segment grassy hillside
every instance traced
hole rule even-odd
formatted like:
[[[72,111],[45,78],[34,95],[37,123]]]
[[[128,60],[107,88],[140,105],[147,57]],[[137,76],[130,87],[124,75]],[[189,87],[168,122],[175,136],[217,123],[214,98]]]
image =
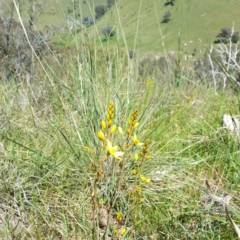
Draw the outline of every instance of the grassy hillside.
[[[36,27],[43,29],[45,25],[51,26],[66,27],[67,23],[66,18],[70,17],[78,21],[82,21],[83,16],[87,16],[90,18],[95,15],[95,6],[101,4],[106,5],[106,1],[102,0],[71,1],[67,0],[57,0],[59,1],[52,0],[48,1],[44,0],[42,1],[35,1],[38,3],[34,5],[36,16],[35,21]],[[16,2],[19,7],[21,15],[24,21],[28,22],[28,18],[31,12],[31,9],[33,5],[32,1],[17,0]],[[2,1],[1,5],[6,16],[10,16],[12,9],[13,4],[11,0]],[[42,11],[39,10],[42,6]]]
[[[111,40],[110,44],[117,42],[128,49],[134,49],[141,54],[148,52],[161,52],[165,49],[174,51],[178,49],[179,37],[181,42],[180,48],[187,54],[192,54],[195,47],[198,52],[205,48],[206,44],[212,43],[221,28],[234,26],[236,31],[240,31],[240,21],[239,16],[240,6],[240,2],[236,0],[223,1],[209,0],[196,1],[188,0],[176,0],[175,6],[164,6],[165,1],[149,0],[151,1],[137,0],[118,0],[115,5],[108,12],[96,25],[88,29],[90,36],[96,39],[98,44],[104,40],[104,38],[101,33],[102,28],[108,25],[113,26],[117,33],[117,36]],[[66,18],[71,18],[81,22],[83,16],[91,17],[95,15],[94,9],[96,5],[102,4],[106,5],[108,1],[102,0],[96,0],[78,1],[74,2],[63,0],[57,1],[43,1],[43,12],[37,15],[36,24],[38,28],[42,29],[47,26],[57,26],[63,28],[67,26]],[[19,1],[23,18],[26,20],[29,13],[30,5],[23,1]],[[162,23],[163,14],[167,11],[171,12],[171,20],[167,23]],[[10,11],[9,4],[10,1],[4,1],[3,5],[6,11]]]
[[[125,40],[129,49],[135,49],[141,53],[148,52],[162,52],[165,48],[168,50],[178,50],[178,37],[180,34],[181,44],[181,48],[189,54],[191,54],[194,48],[201,49],[207,44],[212,43],[215,37],[219,32],[220,28],[225,27],[230,27],[235,26],[235,31],[240,30],[240,20],[238,16],[240,8],[240,2],[234,0],[226,1],[204,0],[200,1],[182,0],[177,0],[175,6],[164,6],[164,1],[145,1],[133,0],[130,2],[126,0],[119,0],[116,5],[109,12],[97,25],[99,31],[106,25],[114,26],[117,31],[120,44],[123,45]],[[167,23],[161,23],[163,15],[166,11],[170,11],[172,13],[171,20]]]

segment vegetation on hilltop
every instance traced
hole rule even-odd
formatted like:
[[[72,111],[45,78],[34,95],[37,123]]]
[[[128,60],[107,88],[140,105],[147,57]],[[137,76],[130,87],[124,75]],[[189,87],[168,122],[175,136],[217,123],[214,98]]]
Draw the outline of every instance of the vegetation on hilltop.
[[[174,1],[174,4],[163,5],[167,2],[155,1],[150,2],[134,0],[133,1],[121,0],[116,1],[114,5],[112,1],[99,0],[73,1],[75,2],[59,0],[58,2],[54,1],[42,1],[43,8],[41,14],[37,14],[35,23],[39,28],[44,29],[48,28],[49,33],[65,31],[71,22],[81,23],[85,16],[90,20],[95,17],[95,7],[100,5],[107,6],[111,5],[106,15],[94,26],[89,31],[90,35],[97,39],[102,38],[101,32],[104,27],[110,26],[116,29],[120,46],[124,46],[137,52],[141,55],[147,52],[162,52],[165,48],[168,51],[177,51],[176,44],[179,34],[181,38],[181,47],[184,53],[191,55],[195,48],[198,53],[203,50],[212,43],[221,28],[231,28],[234,23],[235,31],[239,31],[240,27],[240,22],[238,15],[240,4],[234,0],[231,0],[227,2],[214,0],[210,2],[206,0],[196,2],[189,0]],[[24,1],[19,0],[22,16],[27,23],[31,5]],[[167,24],[160,23],[166,11],[171,11],[171,21]],[[11,0],[6,0],[3,5],[6,12],[11,9],[8,4]],[[77,30],[80,25],[76,25]],[[38,13],[39,8],[36,7]]]

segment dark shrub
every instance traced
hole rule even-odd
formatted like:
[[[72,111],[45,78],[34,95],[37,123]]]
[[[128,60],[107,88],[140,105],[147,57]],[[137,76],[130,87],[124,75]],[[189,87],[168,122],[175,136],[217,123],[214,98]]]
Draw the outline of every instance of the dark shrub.
[[[239,40],[239,32],[234,32],[232,36],[231,40],[233,43],[237,43]]]
[[[100,19],[106,12],[106,7],[103,5],[99,5],[95,7],[95,13],[96,13],[95,17],[96,19]]]
[[[169,22],[171,16],[171,12],[169,11],[165,12],[165,13],[163,17],[163,21],[161,22],[165,23]]]
[[[47,44],[48,38],[43,36],[39,32],[31,30],[29,27],[25,26],[25,27],[31,47],[28,42],[25,34],[20,23],[10,18],[1,18],[0,21],[0,73],[4,78],[8,78],[13,77],[16,79],[20,79],[24,75],[29,72],[32,77],[33,73],[33,70],[32,66],[36,58],[33,57],[32,48],[39,57],[48,53],[48,48]]]
[[[95,24],[95,18],[91,18],[89,21],[90,26],[91,25]]]
[[[231,39],[232,43],[237,43],[239,40],[239,32],[234,32],[229,28],[225,27],[227,28],[222,28],[220,33],[216,36],[218,38],[213,42],[217,44],[219,43],[223,43],[226,44],[230,42]]]
[[[111,26],[108,26],[102,29],[103,36],[104,35],[106,38],[107,40],[110,36],[111,37],[115,35],[115,31],[114,30]]]
[[[174,6],[174,4],[175,0],[169,0],[163,5],[168,6]]]
[[[82,18],[82,24],[87,25],[89,24],[89,18],[86,16]]]
[[[109,8],[113,5],[115,4],[115,0],[107,0],[107,7]]]

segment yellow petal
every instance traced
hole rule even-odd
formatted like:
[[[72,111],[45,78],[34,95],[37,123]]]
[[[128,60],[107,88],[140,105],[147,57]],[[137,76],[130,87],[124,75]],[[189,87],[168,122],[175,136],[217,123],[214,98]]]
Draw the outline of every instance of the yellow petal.
[[[106,127],[106,123],[103,119],[101,123],[103,129],[107,128]]]
[[[134,125],[134,129],[136,129],[138,127],[139,123],[137,121]]]
[[[142,146],[143,144],[143,142],[142,144],[138,138],[137,137],[135,133],[133,137],[132,135],[131,138],[134,144],[138,146]]]
[[[104,138],[104,133],[100,130],[98,133],[98,138],[102,141],[104,141],[105,137]]]
[[[116,124],[114,124],[111,129],[110,132],[112,134],[115,132],[117,127]]]
[[[134,158],[137,162],[139,158],[137,152],[134,156]]]
[[[138,174],[137,173],[137,172],[134,168],[132,171],[133,176],[134,175]]]
[[[125,155],[124,154],[124,152],[116,152],[112,155],[117,159],[121,159],[121,156]]]
[[[112,123],[112,119],[109,119],[108,122],[108,127],[111,127]]]
[[[149,155],[148,155],[146,156],[146,160],[148,160],[152,157]]]
[[[120,232],[121,235],[124,235],[126,231],[125,227],[124,229],[123,227]]]
[[[142,175],[141,176],[141,181],[144,182],[150,182],[150,179],[147,178]]]

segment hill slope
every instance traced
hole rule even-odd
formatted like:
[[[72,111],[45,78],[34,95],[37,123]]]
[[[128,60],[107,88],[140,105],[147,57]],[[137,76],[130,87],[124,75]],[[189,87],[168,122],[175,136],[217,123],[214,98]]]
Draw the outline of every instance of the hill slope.
[[[141,54],[148,52],[161,52],[165,49],[169,51],[178,49],[178,38],[180,35],[181,43],[181,48],[186,54],[191,54],[195,48],[199,50],[205,47],[205,44],[212,43],[221,28],[235,26],[235,31],[240,31],[240,20],[239,16],[240,6],[240,1],[236,0],[203,0],[199,1],[187,0],[176,0],[174,6],[165,6],[166,0],[130,0],[117,0],[116,3],[108,12],[95,26],[88,28],[91,37],[104,44],[104,38],[101,33],[102,28],[108,25],[114,27],[118,35],[110,41],[110,44],[118,42],[120,46],[125,46],[129,49],[134,49]],[[94,10],[95,6],[100,4],[107,5],[107,0],[81,0],[75,1],[60,0],[56,1],[42,1],[43,11],[36,19],[35,23],[40,29],[47,25],[65,27],[67,24],[67,18],[76,19],[79,23],[85,15],[91,18],[95,14]],[[22,16],[27,22],[30,6],[26,1],[19,0]],[[162,23],[163,14],[167,11],[171,11],[171,20],[167,23]],[[6,1],[0,0],[6,12],[10,12],[10,0]]]
[[[232,27],[234,22],[235,31],[240,30],[240,21],[239,16],[240,6],[240,2],[235,0],[224,1],[208,0],[197,1],[185,0],[177,0],[174,6],[164,6],[165,1],[150,0],[150,1],[140,0],[134,0],[130,1],[126,0],[119,0],[115,6],[105,15],[101,21],[97,23],[97,28],[99,32],[106,25],[114,26],[118,33],[118,37],[120,45],[124,45],[124,37],[129,49],[135,49],[141,53],[148,52],[161,52],[165,48],[168,50],[176,50],[178,47],[178,35],[180,34],[181,43],[186,52],[191,54],[194,48],[200,49],[206,43],[211,43],[222,27]],[[163,14],[167,11],[171,11],[171,20],[167,23],[162,23]]]

